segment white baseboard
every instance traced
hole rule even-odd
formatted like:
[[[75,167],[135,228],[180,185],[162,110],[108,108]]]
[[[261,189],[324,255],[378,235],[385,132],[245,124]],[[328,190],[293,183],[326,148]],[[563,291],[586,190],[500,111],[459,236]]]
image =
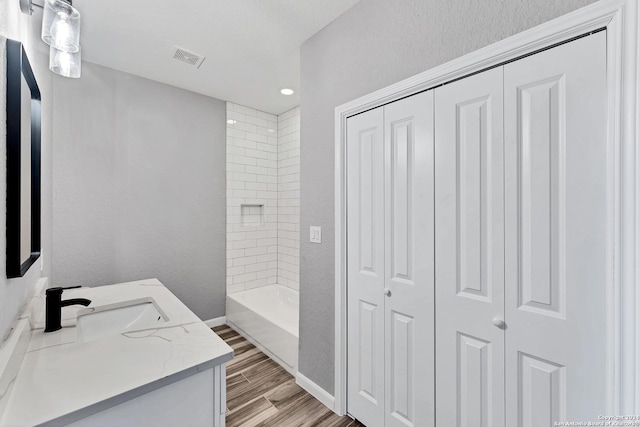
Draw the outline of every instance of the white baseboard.
[[[225,324],[226,324],[226,316],[221,316],[223,317],[220,317],[204,321],[205,324],[210,328],[211,328]]]
[[[330,394],[322,388],[302,374],[299,371],[296,375],[296,383],[314,397],[330,409],[335,412],[335,400],[334,396]]]

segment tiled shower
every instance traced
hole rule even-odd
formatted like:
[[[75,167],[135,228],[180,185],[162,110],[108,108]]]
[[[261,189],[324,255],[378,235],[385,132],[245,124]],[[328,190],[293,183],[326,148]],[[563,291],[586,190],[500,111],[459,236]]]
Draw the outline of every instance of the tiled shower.
[[[276,283],[298,291],[299,285],[300,164],[300,111],[299,107],[277,116],[228,102],[227,110],[227,294]]]

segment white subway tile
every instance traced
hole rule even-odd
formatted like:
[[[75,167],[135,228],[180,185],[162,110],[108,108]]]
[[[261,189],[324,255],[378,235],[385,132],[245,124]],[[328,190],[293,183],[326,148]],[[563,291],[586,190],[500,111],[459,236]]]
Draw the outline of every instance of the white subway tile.
[[[245,233],[239,232],[240,233],[233,232],[231,233],[227,233],[227,241],[236,241],[245,240],[246,238]]]
[[[300,180],[300,174],[294,173],[292,174],[283,174],[279,175],[278,179],[278,183],[298,182],[299,184]]]
[[[235,276],[243,274],[247,272],[245,269],[247,267],[243,266],[235,266],[233,267],[228,267],[227,270],[227,275],[231,276]]]
[[[254,182],[257,180],[257,176],[254,174],[242,172],[232,172],[230,178],[228,175],[228,179],[237,180],[235,181]]]
[[[256,256],[243,256],[245,257],[236,258],[232,260],[232,263],[234,267],[239,266],[244,266],[255,263],[256,261]]]
[[[277,133],[277,128],[267,127],[257,125],[256,128],[255,132],[261,135],[267,136],[271,136]],[[268,123],[270,122],[265,122]]]
[[[238,172],[244,172],[245,170],[245,165],[236,164],[227,162],[226,169],[227,171]]]
[[[292,191],[286,191],[280,192],[281,199],[282,198],[299,198],[299,191],[301,190],[296,190]]]
[[[254,232],[247,232],[246,235],[246,239],[265,239],[269,238],[269,232],[267,231],[258,231]]]
[[[300,107],[296,107],[284,113],[283,113],[278,116],[278,121],[285,120],[294,117],[299,116],[300,112]]]
[[[244,254],[248,256],[250,256],[263,255],[267,253],[267,248],[265,247],[255,247],[257,248],[252,248],[244,249]]]
[[[264,183],[250,182],[246,182],[246,189],[253,190],[268,190],[268,184]]]
[[[248,166],[247,165],[246,170],[247,173],[251,173],[259,175],[268,175],[269,170],[265,167],[255,166]],[[255,163],[256,159],[254,159]]]
[[[266,143],[267,142],[257,142],[256,145],[256,149],[259,150],[273,153],[277,153],[278,149],[279,148],[275,145]]]
[[[256,279],[256,274],[257,273],[253,272],[251,273],[247,273],[242,275],[234,276],[234,282],[246,282],[251,281]]]
[[[246,291],[245,284],[243,283],[239,284],[234,284],[232,285],[228,284],[227,287],[227,294],[231,294],[244,291],[245,289]]]
[[[228,156],[230,154],[241,156],[244,156],[245,154],[245,149],[243,148],[232,145],[227,145],[226,151]]]
[[[227,259],[231,259],[245,256],[245,249],[238,249],[234,250],[227,250]]]
[[[229,127],[227,127],[227,136],[229,136],[235,138],[240,138],[245,139],[246,137],[246,132],[241,130]]]
[[[277,275],[277,269],[264,269],[266,270],[257,271],[256,274],[258,279],[272,277],[276,277]]]
[[[251,132],[245,132],[245,136],[244,136],[247,140],[259,142],[263,143],[267,143],[268,141],[268,137],[266,136]]]
[[[291,157],[281,160],[279,160],[277,166],[278,168],[282,168],[295,165],[300,165],[300,158],[298,157]]]
[[[266,262],[260,263],[259,262],[255,263],[249,264],[244,267],[245,268],[247,273],[257,272],[267,270],[267,264]],[[258,276],[256,275],[256,277],[260,277]]]
[[[236,104],[233,105],[233,110],[244,114],[247,116],[252,116],[256,117],[257,115],[257,110],[251,108]]]
[[[268,127],[268,120],[264,119],[265,118],[253,117],[249,116],[246,118],[246,122],[250,124],[257,125],[266,128]]]
[[[246,148],[251,149],[256,149],[256,145],[257,143],[253,141],[242,140],[238,140],[234,145],[238,147]]]
[[[242,113],[234,111],[229,111],[228,109],[227,114],[227,119],[229,119],[239,121],[246,121],[246,115]]]
[[[267,281],[263,278],[264,279],[259,279],[246,282],[245,286],[247,290],[259,287],[265,286],[267,285]]]
[[[254,158],[250,158],[243,155],[242,156],[238,155],[227,155],[227,161],[232,163],[248,165],[255,166],[256,164],[256,159]]]
[[[262,262],[277,261],[279,256],[276,252],[271,254],[261,255],[256,256],[256,262]]]
[[[277,239],[275,238],[268,238],[264,239],[259,239],[255,240],[255,246],[266,246],[277,245]]]
[[[260,111],[257,111],[257,117],[262,118],[271,122],[276,122],[277,120],[277,116],[272,114]]]
[[[238,121],[238,122],[234,124],[234,129],[237,129],[242,130],[248,132],[255,133],[256,131],[256,127],[254,124]],[[251,117],[249,116],[246,118],[248,119]]]
[[[257,166],[259,166],[276,169],[277,171],[278,165],[276,161],[268,160],[264,158],[268,157],[268,153],[264,152],[261,152],[265,154],[266,155],[262,158],[258,158],[256,162]]]
[[[245,182],[243,181],[228,180],[227,183],[227,188],[230,189],[245,189]]]
[[[257,244],[256,240],[242,240],[240,241],[235,241],[230,243],[231,249],[242,249],[255,247],[258,245]]]

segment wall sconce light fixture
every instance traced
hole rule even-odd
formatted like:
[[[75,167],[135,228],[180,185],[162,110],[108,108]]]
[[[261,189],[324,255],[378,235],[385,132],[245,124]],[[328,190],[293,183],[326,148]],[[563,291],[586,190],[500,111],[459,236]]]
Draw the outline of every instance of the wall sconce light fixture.
[[[80,30],[80,13],[72,5],[72,0],[44,0],[44,6],[39,5],[30,0],[20,0],[20,7],[22,12],[31,15],[35,6],[44,8],[41,34],[42,40],[50,46],[50,56],[49,67],[51,71],[65,77],[78,78],[81,74],[81,52],[79,40]]]

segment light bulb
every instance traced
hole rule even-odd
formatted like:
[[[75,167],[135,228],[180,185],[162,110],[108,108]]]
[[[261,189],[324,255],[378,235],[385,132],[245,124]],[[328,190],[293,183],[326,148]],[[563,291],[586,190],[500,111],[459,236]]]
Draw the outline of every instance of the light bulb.
[[[73,42],[72,38],[73,36],[71,28],[68,20],[64,18],[60,18],[54,22],[51,28],[51,35],[54,40],[56,45],[62,46]],[[62,48],[58,50],[63,50]]]
[[[51,46],[50,51],[50,61],[49,66],[50,70],[64,77],[79,78],[81,74],[81,51],[76,52],[74,53],[58,50]]]
[[[79,41],[80,23],[80,13],[68,3],[63,0],[45,0],[42,28],[42,40],[58,50],[74,53],[78,51],[80,47]]]

